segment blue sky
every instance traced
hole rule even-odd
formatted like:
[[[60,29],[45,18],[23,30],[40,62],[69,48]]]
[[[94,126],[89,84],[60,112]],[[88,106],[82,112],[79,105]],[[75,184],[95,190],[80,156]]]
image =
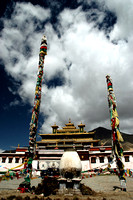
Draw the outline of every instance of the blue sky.
[[[133,32],[132,28],[133,20],[132,16],[133,10],[133,2],[130,0],[117,1],[113,0],[100,1],[96,0],[92,1],[87,0],[63,1],[40,0],[39,4],[34,1],[10,1],[0,2],[0,44],[0,91],[1,95],[0,102],[0,132],[1,140],[0,149],[10,149],[18,145],[24,146],[28,146],[29,130],[29,125],[31,118],[31,113],[34,100],[34,95],[38,65],[38,57],[41,38],[44,33],[47,37],[48,47],[48,54],[45,59],[43,88],[42,89],[42,99],[40,112],[38,133],[51,133],[51,126],[55,123],[61,127],[71,118],[72,122],[77,126],[81,121],[86,124],[86,130],[88,131],[100,126],[110,128],[109,114],[107,98],[107,89],[105,76],[108,74],[112,77],[120,121],[120,128],[122,132],[133,134],[133,127],[132,123],[133,119],[132,111],[133,105],[133,83],[132,78],[133,70],[132,66],[133,60],[132,51],[133,53]]]

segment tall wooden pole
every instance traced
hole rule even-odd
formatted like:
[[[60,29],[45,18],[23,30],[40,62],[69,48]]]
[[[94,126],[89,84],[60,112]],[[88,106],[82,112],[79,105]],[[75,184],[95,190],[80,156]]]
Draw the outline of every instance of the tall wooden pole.
[[[29,141],[29,147],[28,164],[28,168],[32,169],[32,162],[34,155],[35,157],[36,141],[36,136],[38,125],[38,120],[40,108],[41,98],[41,91],[42,87],[43,73],[44,63],[45,55],[47,55],[47,41],[45,36],[43,36],[41,42],[39,57],[39,62],[37,78],[36,86],[35,90],[35,94],[34,105],[32,110],[32,114],[30,126]]]
[[[126,181],[125,176],[124,165],[122,161],[123,153],[123,149],[121,143],[123,140],[123,139],[120,133],[119,124],[119,118],[117,110],[116,100],[115,95],[113,89],[112,81],[109,75],[106,76],[106,77],[108,93],[108,99],[110,115],[110,120],[112,131],[112,149],[113,155],[116,159],[116,162],[118,170],[118,176],[120,180],[121,188],[122,190],[126,191]]]

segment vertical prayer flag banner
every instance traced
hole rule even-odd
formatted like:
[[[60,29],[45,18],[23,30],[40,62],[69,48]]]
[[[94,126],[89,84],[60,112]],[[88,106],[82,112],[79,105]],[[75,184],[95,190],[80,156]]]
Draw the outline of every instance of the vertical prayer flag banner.
[[[108,93],[108,100],[110,115],[110,120],[112,131],[112,150],[113,156],[117,157],[116,158],[116,162],[119,173],[118,174],[119,178],[121,182],[124,181],[126,182],[125,176],[124,165],[122,161],[123,151],[123,149],[121,143],[123,140],[123,139],[120,133],[119,126],[119,118],[117,110],[116,100],[115,95],[113,90],[113,86],[112,81],[109,75],[106,76],[106,77]]]
[[[36,86],[35,90],[35,94],[34,105],[32,110],[32,114],[30,126],[29,141],[29,152],[28,167],[31,168],[32,164],[32,160],[35,154],[36,140],[36,136],[38,125],[38,120],[40,108],[41,98],[41,91],[42,87],[43,73],[44,63],[45,55],[47,55],[47,41],[45,35],[42,38],[41,43],[39,55],[39,62],[37,78]]]

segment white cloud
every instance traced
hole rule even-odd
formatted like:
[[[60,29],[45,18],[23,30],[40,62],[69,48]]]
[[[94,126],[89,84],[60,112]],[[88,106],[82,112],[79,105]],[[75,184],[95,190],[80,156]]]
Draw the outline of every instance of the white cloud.
[[[20,104],[19,100],[16,99],[12,102],[10,102],[10,106],[15,106]]]
[[[23,82],[18,91],[20,95],[23,100],[28,98],[29,100],[29,91],[32,91],[33,86],[36,79],[38,60],[39,47],[40,43],[40,39],[44,33],[43,31],[42,23],[50,17],[50,12],[48,9],[44,9],[39,6],[34,6],[30,3],[17,3],[13,13],[11,17],[11,20],[5,19],[4,22],[4,28],[2,32],[2,36],[0,40],[1,44],[1,56],[4,61],[6,70],[15,80]],[[41,26],[41,31],[39,32],[35,29],[40,28]],[[33,99],[34,94],[35,93],[31,92],[31,96]]]
[[[109,1],[111,0],[106,0],[105,3],[111,11],[115,12],[115,13],[117,17],[117,22],[114,27],[114,29],[111,34],[111,39],[128,39],[133,33],[132,25],[133,23],[133,19],[132,15],[133,11],[133,1],[131,0],[122,0],[124,1],[119,0],[115,1],[116,0]]]
[[[0,153],[1,153],[5,150],[0,149]]]
[[[95,22],[87,22],[85,13],[80,8],[73,10],[65,9],[58,18],[59,22],[57,27],[61,35],[60,39],[50,23],[45,24],[45,35],[47,36],[48,44],[48,54],[45,60],[44,75],[48,81],[60,74],[62,75],[65,80],[64,85],[56,87],[48,88],[44,83],[42,91],[41,112],[43,116],[47,116],[41,130],[42,132],[47,133],[51,131],[50,126],[56,122],[57,125],[63,126],[68,121],[69,117],[76,125],[81,122],[85,123],[87,131],[100,126],[110,127],[105,75],[109,73],[112,77],[118,106],[118,113],[122,115],[120,117],[122,120],[122,130],[132,133],[132,125],[131,121],[132,115],[131,109],[133,105],[132,101],[128,99],[133,99],[132,62],[133,60],[131,52],[133,39],[131,35],[124,32],[125,23],[122,19],[123,13],[120,13],[118,9],[120,3],[115,3],[116,7],[108,1],[106,5],[112,10],[115,10],[118,20],[114,28],[110,34],[111,38],[115,40],[121,37],[128,39],[128,43],[124,40],[119,41],[117,45],[113,44],[110,40],[107,39],[103,31],[98,30],[95,26]],[[39,47],[41,38],[43,34],[43,30],[37,32],[34,26],[34,17],[38,18],[36,23],[40,26],[50,15],[49,11],[29,4],[24,4],[22,3],[17,5],[11,20],[5,20],[5,26],[1,37],[3,51],[2,56],[5,63],[7,72],[22,83],[17,92],[24,101],[28,100],[33,106],[34,90],[36,81]],[[124,11],[125,17],[130,19],[130,23],[127,27],[131,34],[132,30],[131,31],[132,21],[123,7]],[[116,26],[119,26],[119,34],[115,32]],[[102,21],[104,13],[99,14],[100,19]],[[26,46],[30,49],[29,52],[25,50]],[[24,24],[27,19],[29,26]],[[43,12],[43,17],[39,15]]]
[[[45,63],[46,67],[46,75],[48,80],[52,79],[57,73],[63,71],[65,67],[65,61],[64,63],[65,54],[61,41],[57,36],[52,27],[49,23],[45,28],[46,28],[45,35],[47,35],[48,51],[48,55],[47,55]]]

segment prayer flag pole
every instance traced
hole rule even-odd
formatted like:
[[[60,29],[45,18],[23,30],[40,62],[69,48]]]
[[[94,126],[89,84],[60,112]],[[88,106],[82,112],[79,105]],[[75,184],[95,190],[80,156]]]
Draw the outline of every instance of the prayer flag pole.
[[[38,120],[40,108],[41,98],[42,81],[43,79],[43,71],[45,55],[47,55],[47,41],[45,35],[42,38],[41,43],[39,57],[39,62],[37,78],[36,86],[35,90],[35,94],[34,105],[32,110],[32,114],[30,126],[29,141],[29,151],[27,167],[31,170],[32,170],[32,161],[35,155],[36,147],[36,136],[38,125]]]
[[[106,77],[108,93],[108,99],[110,115],[110,120],[112,131],[112,148],[113,158],[115,155],[116,161],[116,162],[118,170],[118,176],[120,180],[121,188],[121,190],[126,191],[126,180],[125,176],[124,165],[122,161],[123,154],[123,150],[122,146],[120,142],[124,141],[120,133],[119,126],[119,117],[117,112],[117,108],[115,95],[113,90],[112,81],[109,75],[106,76]]]

